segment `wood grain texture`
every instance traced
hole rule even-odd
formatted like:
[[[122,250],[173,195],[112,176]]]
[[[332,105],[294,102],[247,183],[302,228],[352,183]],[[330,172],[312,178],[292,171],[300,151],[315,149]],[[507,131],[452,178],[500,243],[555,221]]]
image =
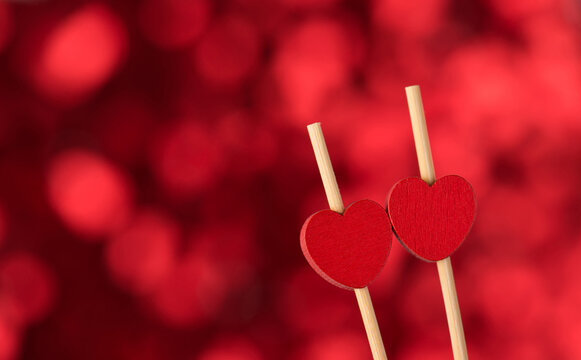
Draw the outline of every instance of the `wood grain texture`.
[[[449,257],[442,260],[437,261],[437,265],[445,306],[454,358],[456,360],[468,360],[468,355],[463,328],[460,310],[456,290],[450,258]],[[425,118],[419,86],[414,86],[406,87],[406,93],[410,114],[421,178],[428,184],[432,184],[435,180],[435,174]]]
[[[314,123],[307,126],[308,131],[324,186],[330,208],[335,212],[342,213],[344,209],[341,197],[328,152],[322,131],[320,123]],[[387,360],[387,356],[385,350],[369,293],[367,287],[354,290],[365,327],[373,357],[374,360]]]
[[[452,346],[453,354],[455,360],[468,360],[468,355],[464,332],[459,306],[453,273],[453,270],[450,257],[449,257],[437,262],[438,271],[446,312],[447,319]]]
[[[358,304],[361,311],[362,317],[366,331],[372,354],[374,360],[378,360],[382,359],[387,360],[386,352],[382,340],[373,306],[368,288],[367,287],[360,289],[354,289]]]
[[[408,104],[415,146],[421,178],[430,185],[435,181],[435,174],[430,144],[425,117],[421,95],[419,86],[410,86],[405,88]]]
[[[431,187],[420,178],[409,178],[399,181],[391,190],[388,196],[387,205],[389,216],[395,233],[400,242],[413,254],[426,261],[437,261],[449,257],[461,244],[471,229],[475,215],[475,196],[471,185],[462,177],[455,175],[439,178]]]
[[[303,225],[300,238],[303,254],[313,269],[321,276],[332,284],[342,288],[349,289],[362,288],[367,286],[374,280],[385,265],[390,249],[392,235],[388,217],[383,207],[377,203],[370,200],[361,200],[350,205],[342,215],[331,210],[320,211],[310,216]]]
[[[343,213],[344,207],[330,158],[322,131],[320,123],[314,123],[307,126],[307,128],[323,184],[330,209],[339,213]]]

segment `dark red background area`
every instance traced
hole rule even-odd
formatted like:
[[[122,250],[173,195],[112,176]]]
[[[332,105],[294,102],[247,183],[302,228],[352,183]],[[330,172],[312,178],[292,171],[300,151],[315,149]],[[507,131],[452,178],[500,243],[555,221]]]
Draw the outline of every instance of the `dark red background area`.
[[[575,0],[506,1],[406,0],[245,0],[33,1],[0,2],[0,359],[70,359],[335,360],[371,358],[354,294],[327,284],[310,268],[300,252],[299,232],[304,219],[327,205],[305,125],[321,121],[345,204],[367,197],[380,203],[398,179],[418,174],[404,86],[421,85],[437,176],[457,173],[470,181],[477,192],[478,210],[475,227],[453,260],[470,359],[581,359],[581,293],[579,289],[581,214],[581,5]],[[451,359],[451,348],[435,264],[422,263],[394,243],[386,268],[370,288],[389,359]]]

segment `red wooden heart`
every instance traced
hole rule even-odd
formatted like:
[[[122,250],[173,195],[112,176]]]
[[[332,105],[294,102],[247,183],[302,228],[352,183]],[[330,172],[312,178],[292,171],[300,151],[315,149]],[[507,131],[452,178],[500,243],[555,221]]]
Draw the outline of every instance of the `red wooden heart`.
[[[438,261],[450,256],[461,244],[469,232],[474,221],[476,204],[474,192],[470,184],[460,176],[452,175],[440,178],[431,186],[419,178],[408,178],[400,181],[392,188],[387,199],[387,210],[395,233],[402,244],[412,253],[418,257],[427,261]]]
[[[320,211],[310,216],[305,222],[302,228],[300,237],[302,251],[308,262],[318,274],[331,283],[345,289],[363,288],[375,279],[385,264],[391,247],[391,230],[388,217],[384,208],[380,205],[370,200],[361,200],[350,205],[342,215],[331,210]]]

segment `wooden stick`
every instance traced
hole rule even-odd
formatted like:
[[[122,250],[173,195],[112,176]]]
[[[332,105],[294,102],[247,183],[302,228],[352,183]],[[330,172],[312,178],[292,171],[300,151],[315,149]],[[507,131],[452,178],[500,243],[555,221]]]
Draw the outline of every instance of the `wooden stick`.
[[[405,88],[407,98],[411,121],[414,139],[421,178],[430,185],[435,182],[435,174],[430,145],[423,106],[419,86],[410,86]]]
[[[448,257],[443,260],[437,261],[437,265],[440,282],[445,305],[447,318],[451,340],[454,358],[456,360],[468,360],[468,356],[463,326],[458,300],[450,257]]]
[[[437,261],[437,265],[447,317],[454,358],[456,360],[468,360],[468,356],[467,351],[463,327],[450,257]],[[429,140],[419,85],[405,87],[414,138],[421,178],[429,184],[433,184],[435,180],[435,174]]]
[[[344,212],[344,206],[325,142],[320,123],[314,123],[307,126],[308,131],[326,194],[330,209],[340,213]],[[387,360],[386,354],[368,288],[365,287],[360,289],[354,289],[361,314],[374,360]]]
[[[307,126],[309,135],[313,148],[323,184],[329,205],[330,209],[339,213],[344,213],[344,206],[328,152],[320,123],[316,122]]]
[[[373,306],[368,287],[354,289],[354,290],[362,317],[368,340],[374,360],[387,360],[387,357]]]

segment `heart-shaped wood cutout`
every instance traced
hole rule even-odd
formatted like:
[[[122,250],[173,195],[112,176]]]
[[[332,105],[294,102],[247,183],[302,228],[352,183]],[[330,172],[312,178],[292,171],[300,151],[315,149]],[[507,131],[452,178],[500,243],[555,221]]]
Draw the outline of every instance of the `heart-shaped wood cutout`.
[[[384,266],[390,251],[392,234],[388,216],[384,208],[377,203],[370,200],[361,200],[350,205],[342,215],[331,210],[320,211],[310,216],[305,222],[302,228],[300,237],[302,251],[308,262],[318,274],[331,283],[345,289],[363,288],[375,279]]]
[[[399,181],[391,190],[387,199],[388,214],[394,231],[400,242],[413,254],[426,261],[437,261],[449,257],[461,244],[469,232],[474,221],[476,204],[474,192],[470,184],[462,177],[455,175],[451,175],[440,178],[431,186],[419,178],[409,178]]]

